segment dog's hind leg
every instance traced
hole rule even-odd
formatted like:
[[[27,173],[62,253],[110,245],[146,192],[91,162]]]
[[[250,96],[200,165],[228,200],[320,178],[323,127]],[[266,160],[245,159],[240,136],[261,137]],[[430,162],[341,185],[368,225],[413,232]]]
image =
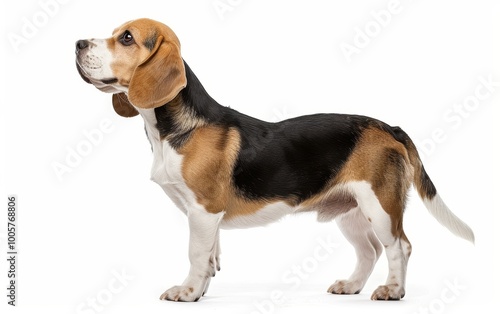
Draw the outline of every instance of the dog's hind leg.
[[[357,262],[355,270],[347,280],[338,280],[328,288],[328,292],[335,294],[358,294],[364,286],[383,250],[382,246],[376,236],[370,223],[361,211],[359,207],[356,207],[336,219],[337,224],[349,242],[354,246],[357,257]]]
[[[386,284],[378,287],[373,293],[371,297],[372,300],[398,300],[404,297],[405,293],[405,283],[408,259],[411,253],[411,246],[402,228],[403,208],[404,204],[399,202],[396,198],[388,195],[396,195],[392,193],[388,193],[384,196],[376,194],[369,183],[363,182],[359,182],[356,193],[359,198],[358,202],[365,217],[369,220],[376,235],[385,248],[386,254],[388,259],[389,273],[387,279]],[[389,191],[388,187],[385,191]]]

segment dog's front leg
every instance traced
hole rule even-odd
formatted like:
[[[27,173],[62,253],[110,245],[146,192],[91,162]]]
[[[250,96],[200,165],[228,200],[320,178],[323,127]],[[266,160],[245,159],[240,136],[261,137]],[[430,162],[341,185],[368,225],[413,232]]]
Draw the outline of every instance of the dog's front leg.
[[[163,293],[160,298],[161,300],[182,301],[196,301],[205,293],[209,283],[209,279],[214,276],[219,267],[219,226],[224,214],[223,212],[215,214],[209,213],[202,208],[198,208],[188,211],[188,217],[190,232],[189,248],[190,270],[187,277],[181,286],[174,286]]]

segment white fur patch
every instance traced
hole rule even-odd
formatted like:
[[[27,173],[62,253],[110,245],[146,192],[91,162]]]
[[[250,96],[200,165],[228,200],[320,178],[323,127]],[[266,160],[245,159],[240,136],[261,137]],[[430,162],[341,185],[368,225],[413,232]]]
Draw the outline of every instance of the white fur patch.
[[[151,180],[160,185],[164,191],[176,205],[180,209],[187,214],[191,207],[198,205],[194,193],[188,188],[183,179],[182,172],[182,164],[183,156],[179,154],[171,147],[167,141],[160,139],[159,131],[156,127],[157,122],[154,109],[143,109],[135,107],[145,121],[145,126],[147,134],[153,149],[153,163],[151,169]]]
[[[91,79],[97,80],[110,79],[114,78],[114,74],[111,68],[111,64],[113,60],[113,57],[109,49],[108,49],[106,40],[102,39],[90,39],[89,44],[88,51],[77,60],[78,63],[82,69],[88,76]]]
[[[394,237],[391,232],[391,219],[389,215],[382,207],[370,184],[365,181],[359,181],[355,182],[351,182],[346,185],[355,197],[361,210],[365,217],[371,221],[372,226],[381,242],[385,245],[393,241]]]
[[[425,198],[423,201],[426,207],[429,211],[435,218],[439,222],[454,234],[473,243],[475,242],[474,234],[471,228],[455,215],[451,211],[443,201],[438,193],[431,199]]]
[[[329,288],[328,292],[339,294],[353,294],[359,292],[364,286],[373,270],[376,263],[383,250],[383,248],[374,232],[371,224],[358,207],[353,209],[347,213],[339,216],[336,221],[340,229],[347,239],[355,248],[358,261],[357,261],[355,270],[347,280],[338,280]]]

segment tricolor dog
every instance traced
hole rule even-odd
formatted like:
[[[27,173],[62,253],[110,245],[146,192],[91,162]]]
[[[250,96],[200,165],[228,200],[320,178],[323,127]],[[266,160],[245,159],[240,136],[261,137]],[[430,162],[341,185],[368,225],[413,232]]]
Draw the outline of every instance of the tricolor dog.
[[[142,116],[154,156],[151,177],[187,216],[190,230],[189,247],[190,272],[184,282],[165,291],[160,299],[177,301],[196,301],[206,293],[211,279],[219,269],[219,229],[259,226],[275,221],[288,214],[315,211],[319,221],[335,221],[355,248],[358,260],[355,270],[348,279],[335,281],[327,291],[336,294],[357,294],[363,288],[384,248],[388,259],[389,271],[386,283],[378,287],[370,297],[374,300],[399,300],[405,296],[405,279],[411,245],[403,230],[403,215],[408,191],[413,184],[431,214],[455,235],[474,242],[474,232],[450,211],[440,197],[425,170],[413,142],[403,130],[365,116],[338,114],[318,114],[294,118],[277,123],[264,122],[220,105],[209,95],[181,56],[179,40],[172,30],[164,24],[148,19],[141,19],[128,22],[114,30],[111,38],[76,41],[76,66],[84,80],[102,91],[113,94],[112,102],[116,112],[123,117]]]

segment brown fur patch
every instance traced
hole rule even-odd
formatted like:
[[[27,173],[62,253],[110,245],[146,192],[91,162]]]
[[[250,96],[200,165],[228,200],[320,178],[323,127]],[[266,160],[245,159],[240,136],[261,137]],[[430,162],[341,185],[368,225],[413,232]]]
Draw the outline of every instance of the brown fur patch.
[[[238,131],[235,129],[212,126],[198,127],[187,142],[178,152],[184,156],[182,168],[182,173],[187,186],[195,193],[197,200],[208,212],[215,213],[227,210],[231,199],[234,195],[233,189],[231,184],[232,180],[232,170],[237,157],[240,145],[240,139]]]
[[[132,78],[134,71],[141,62],[147,58],[150,53],[147,48],[134,45],[128,46],[124,46],[117,42],[121,33],[117,33],[112,37],[107,40],[107,46],[113,57],[113,61],[110,65],[114,75],[118,79],[118,83],[124,87],[128,87]],[[138,37],[142,36],[137,31],[136,31]],[[133,34],[134,38],[137,35]]]
[[[407,151],[404,145],[396,140],[390,134],[376,127],[372,127],[365,130],[362,135],[351,156],[344,166],[336,181],[338,182],[361,181],[366,181],[370,183],[380,203],[386,212],[390,215],[392,223],[391,231],[394,236],[399,237],[403,235],[402,219],[406,198],[406,194],[411,185],[413,176],[413,168],[411,165]]]

